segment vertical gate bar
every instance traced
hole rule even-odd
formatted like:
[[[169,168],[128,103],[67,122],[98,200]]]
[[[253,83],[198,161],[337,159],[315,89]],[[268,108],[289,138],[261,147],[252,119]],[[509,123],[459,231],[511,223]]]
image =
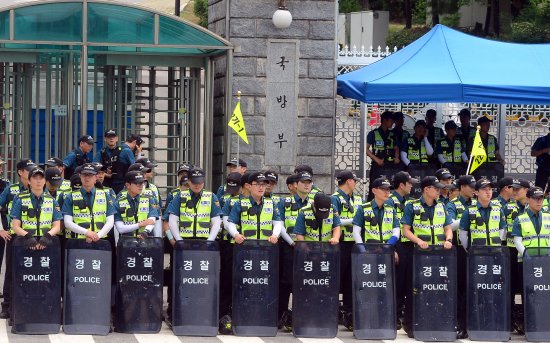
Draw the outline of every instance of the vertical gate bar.
[[[52,63],[53,59],[51,55],[47,57],[46,69],[45,74],[46,72],[45,97],[46,97],[45,102],[45,159],[48,159],[51,155],[51,140],[56,138],[52,136],[51,132],[52,122],[52,108],[51,104],[52,92]]]
[[[38,54],[37,56],[36,63],[33,69],[34,69],[36,75],[35,82],[35,92],[36,90],[35,99],[35,124],[34,122],[35,130],[35,147],[34,145],[35,154],[34,161],[39,164],[40,148],[41,143],[40,138],[40,81],[41,77],[40,64],[40,58]],[[31,97],[31,102],[32,100],[32,94]],[[31,111],[32,114],[32,108]]]

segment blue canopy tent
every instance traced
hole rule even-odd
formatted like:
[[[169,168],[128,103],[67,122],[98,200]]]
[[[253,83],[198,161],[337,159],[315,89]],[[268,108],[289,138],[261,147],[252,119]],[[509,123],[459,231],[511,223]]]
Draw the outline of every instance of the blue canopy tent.
[[[459,32],[442,25],[437,25],[429,32],[403,49],[377,62],[352,72],[337,77],[337,91],[339,95],[369,103],[436,102],[515,104],[550,104],[550,44],[519,44],[502,42],[484,39]]]

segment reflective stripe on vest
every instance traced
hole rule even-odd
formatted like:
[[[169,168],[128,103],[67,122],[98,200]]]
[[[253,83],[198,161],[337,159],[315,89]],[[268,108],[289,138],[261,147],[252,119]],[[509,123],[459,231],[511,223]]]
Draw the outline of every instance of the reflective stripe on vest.
[[[96,187],[94,199],[92,206],[92,214],[80,190],[75,190],[70,193],[73,203],[72,210],[74,223],[88,230],[95,232],[99,232],[105,224],[107,216],[106,213],[109,196],[105,190],[98,189]],[[73,238],[86,239],[85,235],[78,234],[67,231],[66,234],[69,238]]]
[[[394,193],[390,197],[394,204],[395,213],[398,221],[399,221],[400,223],[403,216],[405,207],[409,202],[410,204],[410,200],[406,200],[404,204],[403,205]],[[404,236],[403,227],[403,225],[400,225],[400,241],[403,242],[410,242],[410,240]]]
[[[31,200],[31,196],[29,192],[20,196],[22,209],[21,212],[21,221],[22,223],[21,228],[26,231],[31,233],[34,236],[42,236],[51,229],[52,225],[55,202],[54,198],[50,195],[46,193],[43,194],[43,200],[38,218],[36,212],[30,210],[35,210]],[[32,211],[35,213],[31,216]]]
[[[419,238],[431,245],[443,245],[445,238],[444,228],[445,220],[445,213],[444,204],[437,202],[434,209],[434,215],[431,221],[427,217],[426,212],[419,199],[412,202],[414,217],[412,227],[414,234]],[[421,219],[425,216],[425,220]]]
[[[208,191],[203,191],[199,200],[192,207],[191,196],[191,190],[185,190],[180,192],[180,215],[179,222],[180,236],[183,238],[208,238],[210,231],[210,222],[213,193]]]
[[[295,239],[295,235],[293,232],[297,217],[300,209],[308,205],[302,207],[298,204],[293,196],[289,196],[281,200],[284,201],[284,212],[285,220],[284,224],[287,232],[294,241]],[[311,204],[313,200],[308,197],[308,203]]]
[[[383,211],[382,226],[379,228],[379,219],[375,217],[371,201],[367,204],[363,205],[364,215],[364,230],[363,243],[385,243],[390,239],[393,233],[393,228],[394,208],[388,204],[384,204]]]
[[[337,197],[341,204],[342,209],[339,214],[339,217],[345,219],[353,219],[356,212],[359,207],[362,206],[362,200],[360,196],[356,195],[352,195],[349,199],[349,204],[339,192],[335,192],[332,196]],[[342,241],[347,241],[354,242],[353,233],[353,225],[347,226],[342,226],[343,233],[342,237]]]
[[[241,210],[240,223],[242,234],[248,239],[267,240],[273,233],[273,223],[274,205],[272,199],[263,197],[263,204],[261,208],[261,213],[257,214],[251,214],[252,204],[249,198],[240,199]]]
[[[475,245],[488,246],[501,246],[501,240],[499,232],[500,228],[500,213],[501,207],[493,205],[492,203],[490,211],[489,218],[487,224],[483,219],[477,205],[470,206],[468,209],[468,213],[470,222],[470,238],[471,246]]]
[[[388,130],[387,140],[384,140],[380,132],[380,128],[374,130],[374,138],[373,153],[378,157],[383,159],[388,162],[393,162],[395,151],[394,153],[393,131]]]
[[[442,154],[447,162],[458,163],[462,162],[462,143],[459,139],[455,139],[450,145],[447,139],[445,138],[440,141],[440,146],[442,150]]]
[[[334,215],[333,210],[331,205],[330,209],[329,216],[322,221],[321,227],[314,228],[317,224],[317,220],[313,212],[312,205],[310,204],[301,209],[304,215],[306,232],[304,237],[306,241],[327,242],[331,239],[332,235],[332,228]]]
[[[522,243],[525,248],[550,247],[550,213],[541,211],[538,215],[542,215],[542,223],[540,232],[537,234],[534,226],[527,212],[525,212],[517,217],[517,219],[521,229],[522,239]],[[522,256],[518,255],[518,260],[522,260]]]
[[[151,196],[141,194],[140,197],[137,208],[137,213],[132,215],[132,208],[128,199],[129,195],[127,194],[121,197],[120,197],[118,202],[121,213],[122,220],[125,225],[129,225],[136,224],[143,221],[148,219],[149,212],[151,204]],[[132,233],[135,238],[139,234],[145,231],[145,227],[136,229]]]

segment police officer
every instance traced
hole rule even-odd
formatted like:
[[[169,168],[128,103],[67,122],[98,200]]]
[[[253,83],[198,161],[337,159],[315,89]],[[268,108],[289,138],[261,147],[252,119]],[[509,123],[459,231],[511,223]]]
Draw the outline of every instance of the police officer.
[[[457,198],[459,194],[459,190],[456,178],[451,184],[447,186],[447,188],[449,192],[448,198],[449,202],[452,201]]]
[[[452,222],[451,226],[454,232],[453,245],[461,246],[462,244],[459,238],[458,231],[459,231],[460,221],[464,214],[468,215],[467,210],[470,206],[477,204],[474,198],[475,187],[476,181],[474,177],[470,175],[463,175],[458,178],[457,185],[459,189],[459,193],[458,197],[450,201],[446,205],[446,209]],[[461,337],[465,337],[465,331],[467,304],[467,295],[466,291],[467,287],[467,255],[465,249],[457,249],[457,310],[458,326],[457,335]]]
[[[154,168],[158,165],[147,158],[140,158],[135,161],[141,164],[147,169],[144,173],[146,180],[144,189],[151,191],[156,200],[157,204],[161,204],[162,202],[160,193],[158,187],[152,183],[154,175]]]
[[[338,189],[331,197],[332,205],[335,211],[335,214],[339,216],[343,231],[341,235],[340,254],[340,286],[343,297],[343,305],[341,309],[341,317],[344,326],[351,330],[353,322],[348,320],[352,318],[351,314],[353,303],[352,299],[351,260],[351,252],[355,242],[353,234],[353,226],[352,222],[355,214],[362,204],[362,200],[360,196],[353,194],[357,184],[360,180],[354,173],[348,170],[343,170],[337,174],[336,179],[338,185]]]
[[[457,135],[457,124],[452,120],[445,122],[445,126],[446,135],[436,143],[436,151],[438,159],[442,166],[451,170],[456,177],[463,174],[465,169],[463,163],[468,162],[468,158],[466,154],[466,147]]]
[[[173,199],[175,195],[179,194],[182,191],[189,189],[188,182],[188,172],[191,168],[191,166],[187,164],[183,163],[178,168],[177,174],[178,176],[178,186],[169,192],[168,192],[165,204],[162,213],[162,225],[163,231],[172,246],[176,243],[169,228],[169,214],[166,210],[168,206]]]
[[[0,318],[5,319],[10,318],[9,307],[10,309],[12,278],[12,248],[11,235],[15,234],[11,226],[11,221],[10,214],[14,199],[20,193],[28,192],[29,186],[29,171],[34,169],[37,167],[31,159],[21,159],[16,165],[17,173],[20,179],[20,182],[10,185],[4,189],[0,196],[0,205],[4,213],[6,213],[8,218],[8,226],[0,228],[0,237],[2,237],[5,242],[6,260],[6,265],[3,289],[4,300],[1,304],[2,310],[0,313]]]
[[[0,209],[0,216],[2,227],[7,228],[8,226],[8,222],[6,210]],[[8,189],[10,185],[10,181],[0,176],[0,195],[7,187]],[[4,239],[0,239],[0,268],[2,264],[5,247],[5,243]],[[5,164],[4,160],[0,158],[0,175],[4,175],[4,168]],[[2,297],[2,293],[0,293],[0,297]]]
[[[265,196],[268,197],[272,198],[274,202],[276,207],[278,207],[278,203],[281,201],[281,197],[277,195],[273,194],[277,186],[278,182],[278,175],[275,171],[271,170],[266,170],[268,171],[263,172],[266,177],[267,183],[266,189]]]
[[[98,188],[108,191],[113,201],[113,203],[116,199],[116,195],[113,189],[109,187],[104,184],[107,167],[98,162],[93,162],[92,165],[96,170],[97,171],[97,175],[95,187]]]
[[[329,242],[330,244],[334,245],[339,243],[341,231],[340,228],[341,223],[339,217],[334,212],[330,198],[331,197],[319,191],[315,196],[312,204],[309,204],[300,210],[293,230],[297,241]]]
[[[371,165],[369,191],[369,199],[371,198],[372,182],[380,176],[382,172],[382,167],[392,164],[400,164],[399,149],[393,136],[391,129],[393,125],[394,121],[392,112],[386,111],[381,114],[381,123],[379,127],[369,132],[367,136],[367,144],[366,155],[373,160]]]
[[[536,158],[537,171],[536,172],[535,185],[539,187],[544,188],[548,179],[550,178],[550,126],[549,128],[549,132],[544,136],[537,138],[535,142],[531,148],[531,156]]]
[[[111,188],[118,194],[123,188],[125,183],[125,179],[124,177],[130,165],[134,164],[136,161],[136,154],[140,153],[142,149],[143,140],[140,136],[136,134],[131,134],[121,146],[121,150],[119,154],[116,162],[112,161],[111,174]]]
[[[428,140],[427,135],[427,128],[425,120],[418,120],[414,126],[414,135],[410,136],[408,139],[403,141],[400,154],[403,162],[410,170],[412,166],[419,164],[428,164],[430,156],[432,156],[434,151],[432,146]]]
[[[519,184],[522,187],[514,189],[513,197],[517,204],[518,208],[518,215],[523,213],[525,211],[528,202],[527,195],[528,190],[532,187],[528,180],[522,179],[521,178],[517,180]]]
[[[499,151],[499,147],[497,139],[494,135],[489,134],[489,131],[492,120],[486,116],[482,116],[478,118],[478,124],[480,127],[480,136],[481,140],[486,152],[487,156],[487,162],[491,163],[498,162],[504,165],[505,161],[501,157]],[[467,150],[470,155],[471,153],[475,137],[470,139]]]
[[[471,113],[469,109],[465,108],[460,111],[458,115],[461,126],[457,128],[457,137],[462,141],[463,146],[467,146],[468,142],[474,138],[476,133],[476,128],[471,125]]]
[[[439,200],[437,201],[441,201],[445,206],[448,202],[448,197],[449,191],[448,186],[452,184],[453,180],[453,176],[449,170],[450,169],[444,168],[440,168],[435,172],[435,176],[439,179],[440,183],[444,185],[444,188],[441,190]]]
[[[314,175],[312,167],[306,164],[302,164],[295,167],[294,172],[296,174],[300,174],[304,172],[308,173],[313,177]],[[312,182],[311,187],[311,188],[308,196],[312,202],[314,197],[317,192],[321,192],[323,191],[319,188],[313,183]]]
[[[413,276],[406,272],[412,269],[412,257],[414,246],[400,231],[400,241],[396,246],[397,255],[399,256],[401,262],[396,265],[396,305],[398,318],[397,327],[401,328],[402,313],[405,299],[405,285],[413,281],[407,279]],[[394,207],[397,220],[400,222],[402,218],[405,206],[410,202],[409,197],[413,187],[419,181],[411,176],[408,172],[400,171],[394,175],[392,180],[393,190],[387,202]]]
[[[443,130],[439,127],[435,126],[435,124],[437,117],[437,112],[433,109],[429,109],[426,113],[425,118],[427,130],[427,136],[428,140],[434,148],[440,140],[444,138],[444,134]]]
[[[404,123],[404,114],[401,112],[395,112],[394,114],[393,112],[394,126],[391,132],[393,134],[394,140],[394,144],[397,148],[401,147],[403,141],[407,139],[410,135],[408,131],[403,129]]]
[[[199,168],[195,168],[189,171],[189,189],[176,195],[168,206],[166,211],[169,213],[169,223],[170,229],[175,240],[188,239],[205,239],[213,241],[217,236],[221,226],[222,220],[220,217],[222,214],[218,199],[212,192],[204,190],[205,174],[203,170]]]
[[[442,245],[446,249],[451,249],[453,237],[450,218],[442,203],[437,201],[440,194],[440,190],[444,187],[435,176],[427,176],[422,179],[420,184],[422,192],[422,196],[417,200],[412,201],[406,205],[401,222],[403,226],[403,232],[405,237],[422,249],[426,249],[431,245]],[[411,283],[406,285],[406,299],[405,303],[403,327],[409,337],[413,338],[412,317],[412,298],[413,294],[412,279],[412,262],[408,272]]]
[[[46,173],[48,169],[52,168],[56,168],[60,173],[62,177],[62,182],[60,186],[59,185],[59,190],[62,192],[66,192],[71,190],[70,187],[70,181],[69,179],[65,179],[64,176],[65,167],[62,160],[56,157],[51,157],[46,161],[45,166]]]
[[[19,236],[25,237],[25,244],[27,248],[34,250],[41,250],[52,244],[52,238],[60,232],[60,221],[62,217],[58,204],[54,198],[44,191],[45,182],[45,172],[40,168],[37,167],[29,172],[29,192],[21,193],[14,199],[12,208],[10,212],[12,228],[15,234]]]
[[[550,212],[550,178],[549,176],[545,189],[545,198],[543,202],[543,209]]]
[[[89,154],[92,150],[95,142],[92,136],[88,135],[85,135],[79,138],[79,146],[69,153],[63,160],[65,171],[64,173],[66,177],[72,176],[76,168],[92,161]]]
[[[158,206],[155,199],[149,195],[143,193],[144,185],[146,181],[144,174],[138,171],[131,171],[125,174],[125,183],[126,193],[119,195],[118,200],[115,206],[116,211],[115,216],[115,225],[118,232],[123,235],[132,236],[144,239],[150,236],[158,237],[162,237],[162,233],[159,227],[154,224],[159,217]]]
[[[242,175],[246,174],[247,168],[247,164],[244,160],[235,158],[233,158],[228,162],[227,162],[226,166],[228,173],[232,173],[236,172]],[[225,193],[225,186],[221,185],[218,189],[216,193],[216,195],[220,201]]]
[[[280,270],[279,279],[280,283],[279,288],[279,327],[292,332],[292,312],[289,307],[290,295],[292,293],[293,277],[293,249],[295,236],[293,232],[299,210],[309,204],[311,201],[308,195],[311,189],[312,177],[309,172],[303,172],[288,176],[286,182],[290,195],[285,197],[279,202],[278,207],[281,219],[284,223],[280,237]]]
[[[63,205],[64,223],[66,229],[71,230],[70,238],[85,239],[89,243],[94,242],[107,237],[113,227],[115,210],[111,196],[108,191],[96,188],[97,170],[91,163],[84,165],[80,173],[82,187],[66,195]],[[112,248],[114,248],[114,236],[110,235],[111,239]]]
[[[108,187],[112,188],[112,175],[117,172],[117,165],[120,154],[122,150],[122,147],[117,145],[118,143],[118,136],[115,129],[109,129],[104,132],[104,145],[100,151],[94,156],[93,162],[97,162],[102,164],[106,168],[106,172],[105,179],[103,183]]]

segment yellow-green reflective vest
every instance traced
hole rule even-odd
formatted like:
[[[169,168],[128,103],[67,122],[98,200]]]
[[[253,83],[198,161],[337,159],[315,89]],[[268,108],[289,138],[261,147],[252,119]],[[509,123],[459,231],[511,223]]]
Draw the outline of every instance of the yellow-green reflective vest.
[[[230,212],[234,205],[241,199],[241,195],[232,196],[229,194],[224,194],[223,199],[224,197],[224,207],[226,202],[229,202],[229,212]],[[222,229],[218,235],[218,239],[220,239],[224,241],[230,241],[230,243],[234,243],[234,240],[229,233],[222,223]],[[237,228],[237,231],[241,232],[240,231],[240,224],[235,224]]]
[[[418,144],[415,137],[416,136],[412,136],[407,138],[407,157],[411,163],[428,163],[428,157],[425,144],[423,138]]]
[[[468,208],[468,213],[470,224],[470,236],[471,246],[501,246],[502,243],[499,232],[500,228],[500,215],[501,207],[496,205],[494,203],[490,205],[490,210],[488,222],[485,222],[478,208],[477,204],[473,205]]]
[[[41,208],[38,214],[32,203],[30,193],[25,193],[19,196],[21,200],[21,213],[22,229],[30,233],[34,236],[41,236],[48,232],[52,228],[53,214],[55,206],[55,199],[50,195],[46,193],[43,193],[43,199]]]
[[[440,141],[440,146],[442,150],[442,154],[447,162],[458,163],[462,162],[462,154],[463,148],[462,143],[459,139],[455,138],[454,141],[450,142],[445,138]]]
[[[64,179],[63,179],[62,183],[59,188],[58,191],[65,192],[63,193],[68,193],[72,191],[70,180]]]
[[[488,137],[486,150],[487,158],[487,162],[496,162],[496,139],[493,135],[489,135]]]
[[[542,217],[542,223],[540,232],[537,234],[536,230],[531,220],[527,211],[518,216],[517,219],[521,229],[522,239],[522,243],[525,248],[535,248],[539,247],[546,248],[550,247],[550,213],[541,211],[539,213]],[[518,260],[521,261],[523,257],[518,255]]]
[[[385,243],[390,239],[393,233],[393,229],[394,209],[391,205],[384,203],[383,208],[383,215],[381,228],[379,225],[379,219],[375,215],[373,209],[372,202],[363,205],[364,215],[364,230],[363,243]]]
[[[263,197],[263,205],[260,213],[256,213],[257,207],[253,208],[249,197],[240,199],[241,210],[240,221],[241,231],[245,238],[250,239],[267,240],[273,233],[273,225],[274,205],[272,199]]]
[[[93,232],[98,232],[102,229],[106,222],[107,205],[109,200],[110,195],[104,190],[95,188],[95,195],[91,211],[86,202],[80,190],[71,191],[70,195],[72,198],[72,210],[74,223],[84,228]],[[67,231],[66,234],[68,238],[86,239],[85,235],[78,234]]]
[[[316,218],[315,217],[311,203],[300,210],[304,215],[305,223],[305,234],[304,238],[306,241],[327,242],[331,239],[332,235],[332,228],[334,217],[332,206],[330,208],[329,216],[321,222],[320,228]]]
[[[138,224],[138,223],[148,219],[148,215],[150,210],[152,196],[140,194],[137,209],[137,214],[133,211],[129,201],[129,195],[127,194],[120,197],[118,202],[121,213],[122,220],[125,225]],[[145,231],[145,226],[136,230],[129,234],[135,237],[139,234]]]
[[[391,194],[390,197],[394,204],[395,213],[398,221],[401,222],[401,220],[403,216],[405,207],[411,200],[407,200],[403,203],[401,202],[395,194]],[[403,242],[410,242],[410,240],[404,236],[403,230],[403,226],[401,224],[400,227],[401,230],[400,235],[400,241]]]
[[[374,139],[373,152],[375,156],[382,159],[387,162],[393,162],[395,155],[393,133],[390,129],[389,131],[388,129],[387,140],[384,140],[380,132],[380,128],[374,130]]]
[[[414,219],[413,220],[412,230],[417,237],[431,245],[443,245],[445,238],[444,226],[445,222],[445,212],[444,205],[438,201],[435,206],[433,218],[428,218],[427,214],[419,199],[412,202]]]
[[[204,239],[208,238],[210,230],[211,212],[213,197],[213,193],[209,191],[202,191],[201,195],[197,202],[193,205],[191,191],[189,190],[180,191],[180,215],[179,219],[180,235],[183,238],[195,238]]]
[[[549,201],[550,203],[550,197],[546,197],[543,201],[543,210],[550,211],[550,206]]]
[[[160,193],[157,186],[151,183],[148,183],[148,187],[143,189],[145,190],[143,191],[147,190],[151,192],[153,196],[153,197],[157,202],[159,205],[161,202],[161,200]]]
[[[313,201],[316,194],[321,191],[321,190],[316,187],[313,186],[309,194],[308,195],[308,199],[311,201]]]
[[[297,217],[299,212],[301,208],[299,204],[295,200],[294,196],[289,196],[283,199],[284,203],[284,215],[285,219],[284,224],[287,232],[294,241],[295,235],[293,232]],[[308,197],[308,203],[311,204],[313,200]]]
[[[275,207],[277,208],[277,207],[279,203],[282,199],[280,195],[276,195],[272,194],[268,196],[266,196],[264,197],[272,199]]]
[[[335,192],[332,196],[337,197],[342,205],[342,208],[338,216],[343,219],[353,219],[357,209],[362,205],[362,200],[360,196],[356,195],[352,195],[349,200],[349,204],[339,192]],[[347,226],[342,226],[343,233],[342,237],[342,241],[349,241],[354,242],[353,233],[353,225]]]
[[[7,215],[8,223],[11,223],[11,216],[10,217],[11,210],[13,203],[14,198],[21,193],[29,193],[27,192],[29,191],[25,189],[23,192],[21,192],[20,187],[20,183],[15,183],[17,184],[11,184],[9,188],[9,194],[7,204]],[[9,229],[10,234],[14,234],[14,232],[10,227],[10,231]]]
[[[519,208],[516,201],[512,200],[509,200],[502,209],[504,213],[506,218],[507,228],[507,235],[506,246],[511,247],[515,247],[512,235],[511,235],[513,227],[514,220],[516,219],[519,214]],[[498,199],[491,199],[491,205],[503,206]]]

